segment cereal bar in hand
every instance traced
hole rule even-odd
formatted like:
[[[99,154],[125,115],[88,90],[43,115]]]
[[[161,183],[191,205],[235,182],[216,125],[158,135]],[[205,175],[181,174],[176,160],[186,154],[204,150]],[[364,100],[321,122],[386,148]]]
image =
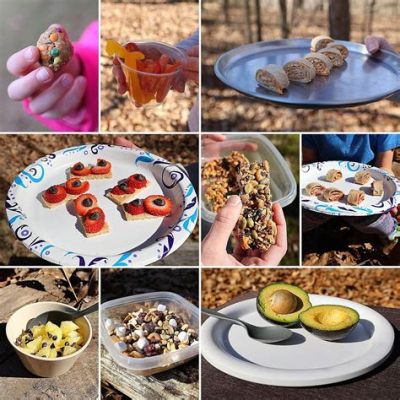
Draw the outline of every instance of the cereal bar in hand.
[[[236,226],[236,232],[243,250],[247,250],[251,249],[265,252],[275,243],[277,231],[276,225],[273,220],[272,201],[270,186],[270,173],[268,160],[263,162],[241,163],[238,169],[238,173],[237,178],[240,189],[241,200],[243,205],[241,215]]]

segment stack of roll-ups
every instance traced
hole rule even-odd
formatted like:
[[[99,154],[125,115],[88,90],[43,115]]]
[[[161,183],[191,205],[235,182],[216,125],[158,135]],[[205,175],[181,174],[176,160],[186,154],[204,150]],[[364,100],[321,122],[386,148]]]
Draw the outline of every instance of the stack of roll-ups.
[[[280,94],[284,94],[284,90],[288,88],[291,81],[303,83],[308,83],[314,80],[317,75],[324,76],[328,76],[333,68],[341,67],[348,56],[349,52],[346,46],[336,42],[328,36],[321,35],[312,39],[311,44],[311,52],[300,58],[290,61],[281,67],[275,64],[270,64],[263,68],[256,71],[256,79],[259,84],[265,88]]]

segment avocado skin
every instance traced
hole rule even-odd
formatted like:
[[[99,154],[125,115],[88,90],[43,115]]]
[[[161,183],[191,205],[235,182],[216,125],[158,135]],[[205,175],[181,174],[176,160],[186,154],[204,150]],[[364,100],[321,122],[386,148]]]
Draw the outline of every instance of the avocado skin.
[[[275,325],[278,325],[284,327],[293,327],[299,325],[299,321],[296,321],[291,323],[279,322],[275,320],[273,320],[269,318],[264,314],[262,309],[260,305],[257,302],[257,310],[260,316],[267,321]]]
[[[261,300],[260,297],[264,290],[268,288],[273,287],[277,289],[275,290],[283,289],[291,291],[290,288],[294,289],[299,292],[292,292],[298,297],[300,297],[301,301],[305,304],[302,311],[305,311],[312,306],[309,300],[308,293],[299,287],[295,285],[288,284],[284,282],[276,282],[266,286],[259,291],[257,298],[257,310],[260,316],[267,321],[275,325],[290,328],[288,327],[292,327],[299,326],[299,321],[298,319],[292,322],[287,322],[279,321],[275,319],[272,319],[265,315],[264,306],[260,304]]]
[[[358,321],[354,324],[348,327],[339,330],[331,331],[326,331],[313,328],[310,327],[306,325],[302,322],[300,321],[301,326],[309,332],[319,338],[326,341],[335,341],[340,340],[344,338],[350,334],[355,328],[357,325]]]

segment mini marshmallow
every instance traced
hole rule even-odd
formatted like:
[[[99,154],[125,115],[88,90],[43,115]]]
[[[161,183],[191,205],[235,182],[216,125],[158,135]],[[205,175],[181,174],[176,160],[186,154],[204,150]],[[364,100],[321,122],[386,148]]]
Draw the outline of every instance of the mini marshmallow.
[[[138,329],[134,331],[134,334],[140,337],[143,337],[144,336],[144,332],[141,330]]]
[[[115,328],[115,334],[119,337],[124,337],[126,334],[126,330],[125,326],[119,326]]]
[[[162,304],[159,304],[157,308],[157,311],[163,312],[166,311],[166,306]]]
[[[123,352],[127,350],[127,344],[124,342],[118,342],[114,343],[115,347],[120,351]]]
[[[188,340],[188,335],[185,331],[181,331],[178,335],[178,338],[180,342],[183,342]]]
[[[169,325],[173,327],[174,328],[178,327],[177,326],[177,323],[175,319],[174,320],[173,318],[169,320]]]
[[[137,347],[141,350],[145,349],[143,348],[145,347],[149,344],[148,340],[144,337],[140,337],[136,343]]]
[[[104,323],[107,330],[111,331],[114,330],[115,326],[115,322],[111,319],[110,318],[106,319],[105,323]]]

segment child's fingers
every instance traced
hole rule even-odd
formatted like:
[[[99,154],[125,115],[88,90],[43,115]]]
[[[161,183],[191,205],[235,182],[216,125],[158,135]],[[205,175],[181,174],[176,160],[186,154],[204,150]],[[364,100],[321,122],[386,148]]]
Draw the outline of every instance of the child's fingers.
[[[81,104],[84,97],[87,85],[86,77],[80,76],[75,79],[75,80],[72,86],[68,92],[60,99],[50,111],[46,112],[43,116],[50,119],[61,118],[68,115],[73,112],[77,110]]]
[[[52,107],[56,104],[58,100],[62,98],[71,87],[74,81],[74,79],[71,74],[63,74],[47,89],[43,91],[34,98],[31,101],[29,106],[31,111],[36,114],[42,114],[52,109]]]
[[[199,46],[194,46],[190,48],[187,51],[187,55],[191,57],[199,57]]]
[[[117,81],[118,85],[118,90],[119,94],[124,94],[127,90],[127,86],[125,76],[122,69],[120,65],[114,65],[112,69],[113,74]]]
[[[54,73],[50,69],[45,67],[41,67],[18,79],[12,82],[8,87],[8,94],[11,99],[16,101],[20,101],[26,98],[31,96],[39,90],[43,85],[48,84],[52,81],[54,77]]]
[[[7,61],[7,68],[10,73],[16,76],[21,76],[26,74],[34,69],[39,68],[39,51],[37,47],[33,46],[29,46],[27,47],[12,55],[11,55]]]

